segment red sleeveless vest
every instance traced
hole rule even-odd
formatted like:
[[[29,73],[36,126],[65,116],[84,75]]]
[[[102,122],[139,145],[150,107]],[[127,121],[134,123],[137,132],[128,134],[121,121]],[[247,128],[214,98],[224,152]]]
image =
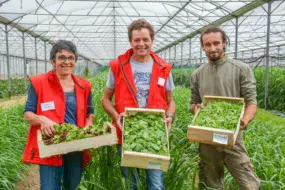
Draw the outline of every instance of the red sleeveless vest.
[[[57,123],[63,123],[65,115],[65,98],[63,90],[56,75],[53,71],[49,71],[48,73],[30,78],[30,80],[35,90],[38,99],[37,106],[37,110],[35,114],[45,116]],[[58,166],[62,166],[62,156],[54,156],[47,158],[40,158],[39,153],[37,139],[37,131],[41,128],[38,126],[31,125],[29,131],[27,142],[24,152],[22,161],[24,162],[43,165]],[[91,85],[88,81],[72,75],[72,77],[75,83],[76,105],[76,111],[77,127],[85,127],[85,120],[87,112],[88,97],[91,90]],[[55,106],[55,110],[42,111],[41,107],[41,103],[49,102],[53,101]],[[83,165],[86,166],[90,161],[91,156],[89,151],[85,150],[83,153]]]
[[[137,97],[137,91],[134,80],[130,62],[130,58],[134,50],[129,49],[126,53],[120,56],[115,60],[110,62],[110,67],[114,75],[115,81],[115,108],[118,113],[124,112],[126,107],[138,108]],[[166,82],[170,73],[172,66],[164,61],[160,58],[154,53],[150,52],[151,57],[154,61],[152,71],[149,93],[148,98],[148,102],[146,108],[166,109],[167,105],[166,88]],[[118,144],[122,144],[122,134],[119,128],[116,125],[116,130],[118,138]],[[164,84],[159,86],[158,82],[159,78],[164,79]],[[116,124],[113,122],[114,126]]]

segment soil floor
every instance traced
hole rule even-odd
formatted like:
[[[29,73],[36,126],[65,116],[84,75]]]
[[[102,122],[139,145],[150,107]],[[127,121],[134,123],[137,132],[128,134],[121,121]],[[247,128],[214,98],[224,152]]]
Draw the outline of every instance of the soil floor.
[[[11,107],[23,104],[26,102],[27,96],[14,96],[16,97],[12,97],[9,99],[0,100],[0,108],[6,109]]]
[[[16,185],[15,190],[40,190],[40,181],[39,170],[39,166],[37,165],[32,165],[34,164],[30,165],[28,170],[24,175],[21,181],[17,182]]]

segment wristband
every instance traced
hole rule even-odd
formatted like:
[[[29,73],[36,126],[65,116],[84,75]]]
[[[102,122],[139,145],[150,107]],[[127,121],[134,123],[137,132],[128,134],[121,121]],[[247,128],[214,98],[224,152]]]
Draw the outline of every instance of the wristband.
[[[174,120],[174,116],[171,114],[166,114],[166,118],[167,118],[171,117],[172,119],[173,120]]]

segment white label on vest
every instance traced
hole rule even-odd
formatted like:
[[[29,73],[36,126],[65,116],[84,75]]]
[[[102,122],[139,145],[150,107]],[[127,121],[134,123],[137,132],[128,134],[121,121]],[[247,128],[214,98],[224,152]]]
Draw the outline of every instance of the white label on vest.
[[[158,85],[163,86],[164,86],[165,80],[164,78],[159,77],[158,80]]]
[[[148,169],[153,169],[160,170],[161,168],[161,164],[159,163],[149,162],[148,165]]]
[[[55,106],[54,101],[50,101],[52,102],[41,103],[41,110],[43,111],[54,110],[55,108]]]
[[[214,133],[213,136],[213,142],[215,142],[221,144],[227,145],[228,143],[228,135],[220,134],[218,134]]]

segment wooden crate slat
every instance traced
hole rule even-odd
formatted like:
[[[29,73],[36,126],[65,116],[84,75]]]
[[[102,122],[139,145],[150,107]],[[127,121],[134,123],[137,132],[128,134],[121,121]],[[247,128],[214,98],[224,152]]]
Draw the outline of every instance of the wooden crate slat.
[[[122,156],[122,160],[121,164],[122,166],[139,168],[146,169],[154,169],[164,171],[166,172],[168,169],[170,162],[170,157],[168,156],[159,155],[147,153],[142,153],[130,151],[124,151],[124,153]]]
[[[203,105],[206,106],[206,104],[213,101],[222,100],[230,102],[239,102],[244,103],[244,98],[232,97],[216,96],[209,96],[207,95],[203,97]]]
[[[207,144],[214,144],[222,146],[233,147],[234,145],[234,132],[229,130],[218,129],[206,127],[195,126],[189,125],[188,128],[187,134],[188,140],[192,141],[193,142],[199,142]],[[217,143],[213,141],[213,136],[214,134],[227,135],[228,141],[228,142],[226,145]]]

